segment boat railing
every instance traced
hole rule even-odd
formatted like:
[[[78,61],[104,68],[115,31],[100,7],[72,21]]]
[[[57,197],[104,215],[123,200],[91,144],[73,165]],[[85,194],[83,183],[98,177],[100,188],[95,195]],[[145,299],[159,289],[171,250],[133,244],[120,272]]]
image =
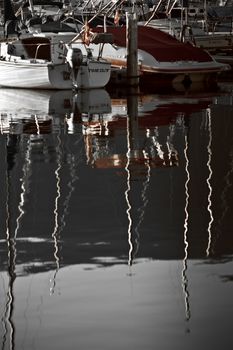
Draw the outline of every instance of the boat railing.
[[[37,45],[34,59],[36,61],[38,56],[38,52],[41,47],[47,45],[47,46],[52,44],[48,43],[50,44],[46,43],[41,43],[39,44],[35,44]]]

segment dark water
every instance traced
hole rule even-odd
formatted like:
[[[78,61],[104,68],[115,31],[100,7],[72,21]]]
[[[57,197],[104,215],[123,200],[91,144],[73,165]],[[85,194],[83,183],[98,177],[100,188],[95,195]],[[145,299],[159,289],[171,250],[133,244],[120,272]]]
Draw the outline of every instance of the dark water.
[[[0,89],[0,172],[1,178],[0,199],[0,274],[0,343],[1,349],[95,349],[169,350],[174,349],[231,349],[233,345],[233,214],[233,84],[220,84],[217,92],[189,91],[170,94],[128,95],[97,90],[84,93],[35,91]]]

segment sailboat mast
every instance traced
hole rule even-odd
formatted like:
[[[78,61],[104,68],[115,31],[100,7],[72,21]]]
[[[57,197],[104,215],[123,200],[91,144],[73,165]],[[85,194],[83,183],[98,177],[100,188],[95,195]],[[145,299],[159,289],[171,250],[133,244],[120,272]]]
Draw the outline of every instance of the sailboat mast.
[[[32,16],[34,16],[34,7],[33,0],[29,0],[29,6]]]

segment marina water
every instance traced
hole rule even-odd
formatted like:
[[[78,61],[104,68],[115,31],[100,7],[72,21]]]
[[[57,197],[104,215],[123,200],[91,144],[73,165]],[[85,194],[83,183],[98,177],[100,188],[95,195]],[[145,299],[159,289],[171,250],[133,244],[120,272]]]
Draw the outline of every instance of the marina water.
[[[163,94],[126,94],[101,90],[74,93],[70,91],[36,91],[0,89],[0,155],[1,193],[0,250],[1,265],[0,278],[0,339],[1,349],[44,349],[121,350],[220,349],[231,349],[233,344],[232,324],[233,318],[233,237],[232,233],[233,183],[233,83],[222,83],[216,91],[179,91]]]

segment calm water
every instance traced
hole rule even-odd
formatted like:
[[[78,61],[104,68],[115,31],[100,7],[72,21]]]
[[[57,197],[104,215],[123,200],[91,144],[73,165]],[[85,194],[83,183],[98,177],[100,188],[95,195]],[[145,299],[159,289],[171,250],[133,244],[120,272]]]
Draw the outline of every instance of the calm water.
[[[170,94],[131,95],[127,97],[121,92],[109,93],[103,89],[75,94],[71,92],[53,92],[0,89],[0,173],[1,177],[0,194],[0,310],[1,314],[0,333],[0,349],[49,349],[111,350],[230,349],[233,345],[233,214],[233,83],[219,85],[219,90],[214,92],[189,91]]]

